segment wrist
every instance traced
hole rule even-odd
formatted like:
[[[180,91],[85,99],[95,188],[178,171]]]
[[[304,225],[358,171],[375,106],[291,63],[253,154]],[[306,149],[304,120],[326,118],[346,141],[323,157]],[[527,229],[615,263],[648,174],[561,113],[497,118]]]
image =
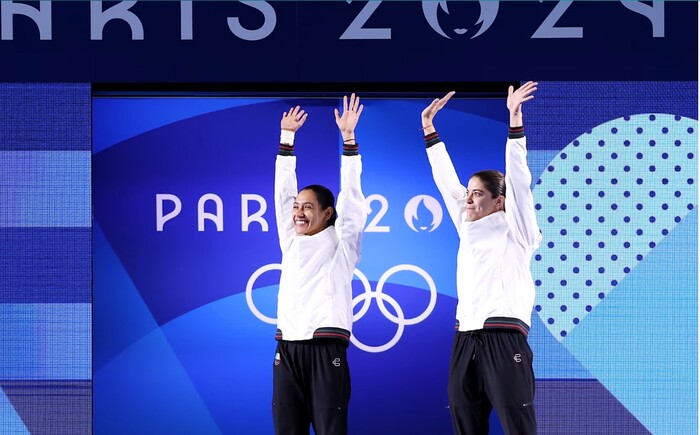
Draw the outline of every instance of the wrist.
[[[295,132],[291,130],[286,129],[282,128],[284,129],[281,129],[280,138],[280,142],[281,144],[285,144],[291,146],[293,146],[294,142]]]
[[[522,112],[517,112],[515,113],[511,113],[510,115],[510,119],[509,126],[512,127],[516,127],[524,125],[523,124]]]
[[[349,131],[351,132],[341,132],[341,136],[342,136],[344,142],[352,140],[353,141],[355,140],[355,136],[354,131]]]

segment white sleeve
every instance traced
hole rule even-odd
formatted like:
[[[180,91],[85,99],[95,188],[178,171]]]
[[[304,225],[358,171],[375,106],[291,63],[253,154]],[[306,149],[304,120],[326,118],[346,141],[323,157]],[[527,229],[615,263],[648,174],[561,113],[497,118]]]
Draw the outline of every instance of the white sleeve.
[[[338,215],[335,225],[337,234],[346,257],[353,269],[361,257],[361,241],[369,210],[366,200],[361,188],[361,180],[362,164],[360,155],[350,156],[342,155],[341,160],[341,170],[340,191],[337,202],[337,211]]]
[[[506,171],[505,175],[506,187],[506,220],[517,236],[522,245],[528,247],[533,251],[539,247],[542,239],[541,233],[537,223],[532,192],[530,188],[532,177],[528,166],[526,157],[527,153],[525,137],[515,139],[508,139],[506,145]]]
[[[286,250],[294,235],[294,230],[292,216],[293,205],[298,193],[296,170],[296,156],[283,156],[279,155],[276,157],[275,168],[274,197],[276,222],[279,239],[280,247],[283,252]]]
[[[459,233],[464,211],[465,213],[466,189],[461,183],[455,169],[450,157],[443,142],[439,142],[426,149],[432,170],[433,177],[438,189],[442,196],[449,214]]]

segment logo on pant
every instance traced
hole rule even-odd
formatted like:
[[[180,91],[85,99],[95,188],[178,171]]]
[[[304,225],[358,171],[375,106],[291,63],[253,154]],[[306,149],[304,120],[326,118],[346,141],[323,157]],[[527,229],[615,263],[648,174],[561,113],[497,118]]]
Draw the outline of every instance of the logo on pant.
[[[514,359],[515,362],[520,363],[522,361],[521,356],[522,355],[518,353],[516,354],[515,354],[513,359]]]
[[[340,358],[335,358],[332,362],[332,364],[336,367],[340,367],[341,363],[340,362]]]
[[[279,365],[281,360],[279,352],[278,351],[275,355],[274,364],[276,366],[278,366]]]

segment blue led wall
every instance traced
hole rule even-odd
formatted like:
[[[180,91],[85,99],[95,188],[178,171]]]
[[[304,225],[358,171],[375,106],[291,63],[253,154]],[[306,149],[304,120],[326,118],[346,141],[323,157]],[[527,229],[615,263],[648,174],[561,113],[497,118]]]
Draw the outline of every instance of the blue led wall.
[[[91,429],[92,376],[91,371],[92,304],[91,227],[91,93],[89,84],[0,84],[0,433],[89,433]]]

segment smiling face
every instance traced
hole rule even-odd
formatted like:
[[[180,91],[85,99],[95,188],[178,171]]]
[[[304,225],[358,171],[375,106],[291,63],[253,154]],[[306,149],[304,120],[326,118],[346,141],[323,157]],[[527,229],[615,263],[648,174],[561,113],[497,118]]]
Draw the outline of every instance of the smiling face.
[[[300,235],[314,235],[324,230],[328,226],[328,222],[333,214],[333,207],[328,207],[323,210],[320,205],[315,192],[309,189],[305,189],[299,193],[293,205],[293,222],[296,233]]]
[[[467,188],[467,195],[466,220],[471,222],[480,219],[493,213],[502,210],[506,198],[501,194],[494,199],[482,179],[474,175],[469,181]]]

